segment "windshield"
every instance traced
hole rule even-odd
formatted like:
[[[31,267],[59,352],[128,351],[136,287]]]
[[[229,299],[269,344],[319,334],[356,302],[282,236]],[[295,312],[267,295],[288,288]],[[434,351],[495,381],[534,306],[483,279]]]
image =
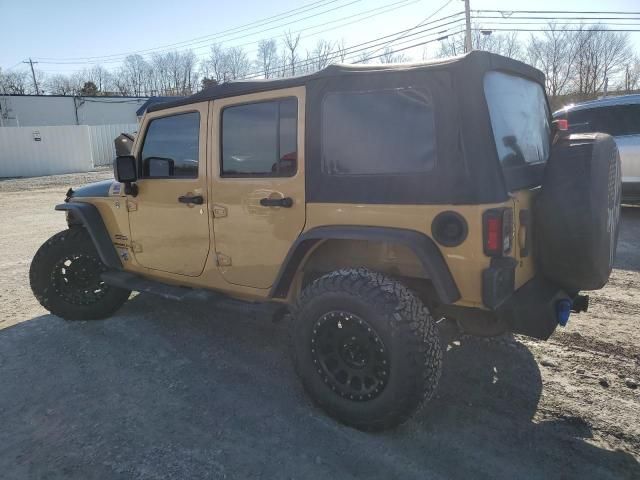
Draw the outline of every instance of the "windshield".
[[[550,136],[549,113],[543,89],[539,84],[521,77],[495,71],[486,73],[484,81],[484,88],[498,154],[502,166],[507,169],[542,163],[546,162],[549,154]]]

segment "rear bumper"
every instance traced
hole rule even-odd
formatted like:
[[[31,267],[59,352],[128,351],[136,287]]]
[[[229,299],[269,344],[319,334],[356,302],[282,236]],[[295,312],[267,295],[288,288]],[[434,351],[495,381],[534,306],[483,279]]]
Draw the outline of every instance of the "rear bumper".
[[[513,332],[545,340],[551,336],[558,324],[557,304],[563,300],[572,301],[571,297],[561,289],[542,277],[535,277],[516,291],[494,311],[496,317],[507,325]]]

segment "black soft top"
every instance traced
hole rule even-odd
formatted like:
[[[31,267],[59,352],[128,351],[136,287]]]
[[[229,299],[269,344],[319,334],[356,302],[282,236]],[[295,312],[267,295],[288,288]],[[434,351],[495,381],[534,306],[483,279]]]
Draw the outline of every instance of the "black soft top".
[[[420,72],[447,69],[461,70],[476,74],[491,70],[505,70],[532,79],[544,86],[544,74],[537,69],[519,61],[484,51],[473,51],[467,54],[424,62],[411,63],[375,65],[359,65],[337,64],[330,65],[319,71],[310,74],[285,78],[262,80],[247,80],[231,81],[215,86],[207,88],[193,95],[172,101],[150,105],[147,111],[151,112],[206,101],[241,95],[306,85],[317,80],[342,77],[349,78],[356,76],[387,72]]]
[[[300,86],[306,87],[305,133],[305,193],[307,202],[403,204],[482,204],[503,202],[509,198],[508,192],[520,188],[539,185],[544,164],[518,169],[517,175],[504,173],[499,160],[484,89],[485,74],[490,71],[498,71],[526,78],[544,87],[544,75],[539,70],[518,61],[487,52],[475,51],[462,56],[411,64],[373,65],[333,65],[309,75],[281,79],[230,82],[206,89],[192,96],[149,107],[150,112],[228,97]],[[425,109],[431,111],[435,119],[432,143],[436,157],[433,167],[417,174],[390,173],[371,175],[350,175],[334,174],[330,167],[333,154],[323,149],[323,106],[332,93],[357,92],[407,88],[419,93]],[[395,162],[391,154],[386,161]]]

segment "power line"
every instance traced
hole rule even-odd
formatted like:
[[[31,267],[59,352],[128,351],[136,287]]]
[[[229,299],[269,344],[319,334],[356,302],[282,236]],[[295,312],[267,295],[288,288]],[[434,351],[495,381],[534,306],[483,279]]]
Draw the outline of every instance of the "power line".
[[[355,17],[372,13],[372,14],[362,18],[345,23],[336,27],[329,28],[304,37],[305,38],[321,33],[355,23],[389,12],[420,2],[421,0],[400,0],[379,7],[330,21],[304,28],[290,33],[298,33],[345,20]],[[49,64],[60,64],[75,65],[79,63],[118,63],[123,59],[113,59],[102,62],[42,62]],[[253,36],[262,32],[254,32],[250,34],[232,38],[226,41],[231,41],[249,36]],[[259,43],[260,40],[238,45],[230,45],[239,47]],[[210,47],[210,45],[203,45],[203,46],[193,48],[196,50]],[[279,38],[284,35],[278,35],[274,38]],[[268,30],[271,30],[281,27],[274,27]]]
[[[506,28],[492,28],[489,30],[498,31],[525,32],[548,32],[553,31],[550,29],[528,29],[516,28],[512,29]],[[587,32],[640,32],[640,29],[627,29],[589,28]],[[585,29],[564,29],[563,27],[562,31],[571,32],[585,32]],[[472,30],[479,31],[486,30],[488,29],[482,28],[472,28]]]
[[[587,11],[553,10],[472,10],[472,13],[481,13],[481,12],[506,14],[509,16],[520,13],[533,14],[590,14],[594,15],[599,14],[634,15],[640,15],[640,11]]]
[[[508,21],[515,20],[522,20],[526,19],[537,20],[570,20],[574,21],[581,20],[626,20],[624,21],[640,20],[640,17],[556,17],[524,16],[509,17],[499,16],[474,16],[473,19],[495,19]]]
[[[341,56],[352,57],[353,54],[365,51],[371,48],[377,47],[383,43],[385,43],[387,38],[406,32],[413,30],[412,28],[406,30],[395,32],[391,34],[347,47],[341,52],[335,52],[331,58],[337,58]],[[446,26],[458,24],[464,19],[459,17],[459,19],[444,23],[412,33],[406,36],[413,36],[436,30],[438,31],[434,33],[425,35],[417,38],[423,38],[427,36],[445,34],[454,27],[449,27],[442,30],[438,30]],[[294,68],[303,68],[311,65],[323,57],[317,56],[294,63]],[[268,72],[262,71],[251,72],[242,77],[242,79],[260,78]],[[448,19],[454,16],[459,16],[462,12],[426,23],[422,26],[440,22],[445,19]],[[371,58],[378,58],[383,55],[368,57]],[[396,39],[390,43],[395,43],[400,39]],[[400,42],[403,44],[408,42]],[[414,39],[408,41],[414,41]]]
[[[447,7],[454,0],[447,0],[444,4],[426,17],[413,27],[406,32],[409,32],[424,25],[425,23],[436,15],[441,11]],[[372,52],[373,54],[382,49],[382,50],[386,49],[389,45],[395,41],[395,40],[390,41],[390,42],[374,52]],[[397,40],[404,38],[406,34],[400,36]]]
[[[399,52],[407,50],[428,44],[439,41],[443,40],[443,37],[434,39],[419,43],[400,49],[395,50],[394,52]],[[355,63],[361,63],[365,61],[368,61],[385,56],[382,54],[377,56],[373,57],[366,58],[366,59],[354,62]],[[460,34],[465,32],[464,30],[460,30],[453,34],[446,36],[451,36]]]
[[[125,56],[129,54],[142,53],[158,49],[162,49],[190,43],[194,41],[217,36],[230,32],[243,29],[252,26],[257,27],[267,23],[271,23],[276,19],[280,20],[286,18],[334,3],[341,0],[318,0],[291,10],[259,20],[210,34],[175,43],[160,46],[148,49],[137,50],[100,56],[74,57],[38,57],[39,60],[85,60],[106,58],[118,56]],[[278,18],[286,14],[290,14],[282,18]],[[271,20],[271,22],[266,21]]]
[[[391,11],[394,11],[419,2],[423,0],[414,0],[407,2],[406,0],[401,1],[385,5],[354,15],[342,18],[329,22],[325,22],[290,32],[293,34],[315,29],[319,27],[323,27],[328,24],[339,22],[343,20],[369,14],[369,15],[346,22],[302,36],[301,38],[305,39],[350,25],[364,21]],[[456,13],[439,19],[433,22],[439,21],[457,16],[464,12],[458,12]],[[242,47],[260,42],[260,40],[237,45],[231,45],[237,47]],[[50,70],[49,73],[66,73],[55,70]],[[279,38],[285,36],[284,35],[277,35],[271,38]],[[248,53],[250,54],[257,52],[253,51]],[[399,33],[397,32],[391,35]]]
[[[387,12],[393,10],[419,2],[420,0],[415,0],[406,4],[396,8],[390,9],[380,12],[355,20],[322,30],[316,32],[302,37],[300,38],[308,38],[340,28],[351,24],[360,22]],[[463,11],[457,12],[423,24],[422,26],[425,26],[440,22],[462,15]],[[413,30],[414,26],[405,30],[401,30],[378,38],[381,39],[392,37]],[[323,24],[291,32],[295,34],[296,33],[311,30],[320,26],[326,25],[326,23]],[[450,24],[462,21],[461,17],[454,22],[447,23],[443,23],[438,27],[443,27]],[[240,47],[253,44],[258,42],[249,43],[238,45],[233,45]],[[55,70],[48,70],[49,73],[65,73]],[[255,77],[259,76],[266,72],[255,72]],[[415,33],[421,33],[427,30],[421,30]],[[358,44],[358,45],[362,45],[366,43],[370,43],[371,41]],[[304,63],[308,60],[306,59],[299,61]],[[284,35],[280,35],[272,38],[278,38]],[[246,75],[254,75],[253,72]],[[313,61],[318,58],[313,57]],[[249,53],[255,53],[254,51]],[[370,12],[374,10],[369,10]]]
[[[354,4],[363,0],[352,0],[345,4],[337,6],[327,10],[320,12],[285,23],[257,31],[234,37],[226,41],[231,41],[263,33],[288,26],[304,20],[317,17]],[[105,59],[101,62],[97,61],[75,61],[67,62],[61,61],[55,62],[53,61],[41,62],[51,64],[80,64],[87,63],[91,64],[100,63],[114,63],[122,61],[127,56],[137,52],[130,52],[127,54],[115,54],[107,56],[99,57]],[[182,46],[189,47],[194,45],[208,43],[215,39],[219,39],[221,37],[213,37],[194,41]],[[146,50],[147,53],[163,53],[168,50],[157,47],[155,48]],[[395,3],[405,3],[409,0],[402,0]],[[138,51],[139,54],[144,51]]]
[[[525,22],[499,21],[490,21],[486,22],[475,22],[481,26],[488,25],[548,25],[548,22],[537,22],[533,21]],[[599,22],[568,21],[557,24],[558,30],[567,25],[579,25],[584,26],[586,30],[592,27],[590,26],[603,26],[603,24]],[[626,22],[620,23],[616,22],[607,22],[606,26],[638,26],[640,25],[637,21],[632,23]],[[483,18],[477,17],[475,18],[480,20]]]

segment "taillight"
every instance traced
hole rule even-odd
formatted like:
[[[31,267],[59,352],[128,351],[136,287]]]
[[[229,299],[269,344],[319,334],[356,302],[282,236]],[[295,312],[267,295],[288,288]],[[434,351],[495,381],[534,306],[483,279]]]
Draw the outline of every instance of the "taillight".
[[[553,121],[553,124],[555,124],[557,130],[560,131],[568,131],[569,129],[569,124],[567,119],[557,119]]]
[[[513,227],[513,211],[509,208],[497,208],[485,211],[483,215],[483,227],[484,253],[489,256],[498,257],[510,252],[512,247]]]

